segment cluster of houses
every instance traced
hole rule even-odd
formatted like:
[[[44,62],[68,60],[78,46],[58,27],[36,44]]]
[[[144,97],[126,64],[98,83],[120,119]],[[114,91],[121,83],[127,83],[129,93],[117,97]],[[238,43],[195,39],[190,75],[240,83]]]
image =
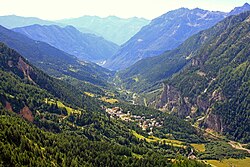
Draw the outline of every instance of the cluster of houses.
[[[113,108],[106,108],[106,112],[110,115],[111,118],[117,118],[115,119],[119,118],[123,120],[129,122],[127,121],[132,121],[130,117],[131,117],[130,112],[129,110],[126,114],[122,112],[124,111],[119,107],[115,107]]]
[[[146,131],[148,129],[150,130],[149,135],[152,135],[153,133],[153,128],[162,127],[163,125],[163,120],[158,120],[155,118],[147,118],[144,116],[134,115],[133,116],[131,111],[127,111],[127,113],[126,113],[121,109],[123,108],[118,107],[115,107],[111,108],[106,108],[106,112],[110,115],[111,118],[116,119],[120,119],[129,122],[138,122],[139,127]]]

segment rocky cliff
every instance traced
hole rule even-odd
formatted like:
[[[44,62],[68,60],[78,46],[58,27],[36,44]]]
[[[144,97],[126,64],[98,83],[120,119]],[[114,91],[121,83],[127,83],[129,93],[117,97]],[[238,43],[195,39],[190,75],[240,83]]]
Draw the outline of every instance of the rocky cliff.
[[[214,130],[218,132],[226,134],[236,139],[240,139],[243,141],[250,141],[248,127],[249,129],[250,93],[250,26],[249,22],[250,18],[250,12],[246,12],[236,16],[230,17],[221,22],[211,29],[200,33],[199,35],[203,36],[208,32],[214,32],[213,36],[208,37],[209,39],[198,49],[189,62],[179,73],[174,75],[165,82],[163,91],[156,107],[172,112],[173,112],[182,117],[190,117],[196,120],[200,119],[200,126]]]

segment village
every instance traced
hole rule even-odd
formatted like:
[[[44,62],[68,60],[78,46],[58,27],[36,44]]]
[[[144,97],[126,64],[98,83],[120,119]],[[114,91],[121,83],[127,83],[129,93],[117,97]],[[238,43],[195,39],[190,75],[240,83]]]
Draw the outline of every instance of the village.
[[[153,133],[153,128],[158,128],[163,126],[163,120],[158,120],[155,118],[146,118],[145,116],[133,115],[131,111],[127,111],[127,113],[124,112],[122,108],[118,107],[114,107],[112,108],[107,108],[105,109],[108,114],[109,114],[110,118],[116,119],[120,119],[127,122],[137,122],[139,127],[140,127],[145,131],[149,129],[151,131],[147,134],[152,135]]]

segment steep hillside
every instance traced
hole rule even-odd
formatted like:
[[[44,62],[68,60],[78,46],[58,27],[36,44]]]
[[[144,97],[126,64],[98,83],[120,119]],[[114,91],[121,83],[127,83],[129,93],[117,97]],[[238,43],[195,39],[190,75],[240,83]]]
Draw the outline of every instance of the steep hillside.
[[[49,76],[28,63],[24,58],[15,51],[9,48],[5,45],[1,43],[0,46],[0,81],[0,108],[8,110],[17,113],[29,121],[34,123],[38,126],[47,130],[55,132],[74,131],[79,130],[72,125],[75,123],[85,127],[81,133],[87,138],[98,140],[109,134],[110,139],[116,138],[121,135],[127,135],[128,129],[121,128],[119,124],[108,121],[108,117],[101,113],[101,105],[108,105],[105,103],[97,100],[86,95],[80,90],[64,82]],[[101,123],[106,125],[103,127],[99,127]],[[96,127],[92,127],[94,123]]]
[[[197,166],[207,166],[202,163],[188,160],[185,157],[191,148],[185,141],[202,141],[197,131],[188,123],[174,116],[168,115],[159,111],[142,107],[123,104],[118,105],[125,110],[129,110],[137,114],[143,114],[146,118],[158,115],[156,119],[163,119],[163,128],[156,127],[154,131],[155,139],[151,139],[152,143],[141,140],[137,136],[142,137],[148,133],[143,131],[133,122],[121,121],[105,114],[102,107],[112,107],[107,103],[102,103],[92,98],[86,96],[77,89],[59,80],[54,79],[45,74],[31,65],[19,54],[2,43],[0,45],[0,106],[1,138],[0,145],[0,164],[4,166],[35,164],[47,165],[53,162],[55,166],[72,165],[72,163],[93,165],[108,164],[107,166],[133,164],[144,167],[145,163],[159,166],[174,165],[173,163],[193,164]],[[165,136],[165,133],[171,133],[170,139],[165,139],[165,144],[158,143],[160,139],[158,135]],[[183,158],[178,159],[174,162],[165,160],[174,158],[177,154]],[[170,140],[174,137],[184,141]],[[30,122],[28,123],[19,117],[20,116]],[[179,144],[170,145],[172,141]],[[108,159],[102,157],[112,156]]]
[[[212,12],[200,9],[196,9],[190,10],[186,8],[181,8],[167,13],[153,20],[152,20],[150,24],[142,28],[140,31],[121,47],[117,53],[109,60],[105,66],[113,70],[121,70],[126,68],[132,65],[136,62],[142,59],[147,57],[156,56],[168,50],[174,49],[189,37],[196,33],[200,31],[208,28],[212,26],[224,18],[225,18],[226,14],[221,12]]]
[[[0,25],[1,25],[9,29],[19,27],[27,26],[35,24],[46,25],[55,25],[64,26],[63,24],[50,21],[44,20],[34,17],[24,17],[13,15],[8,15],[6,16],[0,16]]]
[[[159,56],[150,57],[139,61],[130,67],[126,69],[119,72],[115,81],[127,89],[132,89],[133,91],[142,92],[146,90],[154,84],[160,83],[162,81],[171,76],[175,73],[182,69],[190,60],[196,53],[196,51],[202,47],[205,43],[221,33],[223,32],[218,29],[222,29],[221,28],[219,23],[218,25],[207,31],[203,35],[201,34],[195,35],[189,38],[185,41],[180,46],[175,49],[171,51],[167,51]],[[238,8],[237,12],[242,11],[249,9],[244,7],[249,5],[245,4],[242,8]]]
[[[144,58],[149,57],[156,56],[168,50],[174,49],[184,42],[186,39],[202,30],[207,29],[211,27],[229,15],[238,14],[242,12],[250,9],[248,4],[246,4],[242,7],[236,8],[230,13],[215,12],[199,9],[198,8],[190,10],[191,9],[182,8],[169,12],[153,20],[152,20],[150,24],[142,28],[139,32],[123,45],[121,47],[119,50],[104,66],[110,69],[115,70],[122,70],[132,65],[138,61]]]
[[[249,117],[250,105],[250,56],[250,12],[246,12],[234,17],[230,17],[219,23],[214,27],[206,31],[200,33],[192,38],[199,37],[206,37],[207,39],[205,43],[196,51],[192,53],[190,62],[179,74],[175,75],[170,79],[166,81],[164,89],[162,93],[158,107],[166,109],[179,115],[184,117],[189,116],[193,117],[202,116],[199,120],[201,126],[212,129],[228,136],[233,139],[248,142],[250,141],[250,133],[249,129],[250,121]]]
[[[43,42],[33,40],[21,34],[12,31],[0,26],[0,41],[6,44],[10,47],[16,50],[32,63],[47,73],[56,77],[61,77],[70,76],[77,79],[99,85],[106,85],[106,79],[112,74],[107,70],[95,64],[82,61],[78,61],[75,57],[53,47]]]
[[[79,106],[83,107],[84,105],[83,98],[87,101],[88,97],[85,97],[84,94],[74,87],[64,82],[48,76],[48,75],[43,72],[35,67],[31,65],[19,54],[15,51],[9,48],[4,44],[0,42],[0,59],[1,81],[1,92],[2,96],[1,100],[8,99],[15,102],[14,98],[21,103],[16,105],[26,106],[30,103],[44,103],[45,98],[55,97],[60,99],[74,106]],[[5,104],[5,102],[2,103]]]
[[[118,45],[111,42],[107,41],[103,38],[90,34],[84,34],[80,32],[72,26],[68,26],[64,28],[57,26],[53,25],[47,26],[35,25],[31,25],[31,26],[15,28],[12,30],[25,35],[31,39],[44,42],[49,44],[69,54],[76,56],[79,60],[97,62],[95,63],[100,63],[106,60],[112,56],[118,49]]]
[[[103,141],[91,141],[77,134],[64,133],[56,134],[44,131],[26,122],[15,115],[1,110],[0,121],[0,133],[1,137],[0,146],[0,164],[3,166],[49,166],[71,166],[121,166],[128,167],[135,166],[142,167],[146,165],[151,166],[158,166],[162,167],[167,166],[171,167],[180,166],[185,166],[208,167],[205,163],[180,157],[173,161],[172,161],[164,156],[164,152],[156,152],[141,146],[131,148],[116,143]],[[142,156],[141,153],[148,153]]]
[[[128,40],[141,29],[141,28],[149,23],[149,20],[148,20],[141,18],[136,18],[136,17],[125,19],[114,16],[110,16],[108,17],[102,18],[95,16],[85,16],[77,18],[60,20],[56,21],[57,22],[64,24],[71,25],[75,27],[79,30],[84,33],[93,33],[117,44],[120,45],[127,41]]]
[[[121,71],[117,73],[118,82],[127,89],[132,89],[133,91],[140,92],[147,90],[147,88],[166,79],[166,78],[170,77],[175,73],[181,70],[190,60],[196,53],[196,51],[208,41],[215,36],[214,30],[219,34],[221,33],[220,29],[215,29],[221,27],[219,26],[210,30],[206,31],[207,34],[203,35],[198,34],[193,36],[188,39],[182,44],[177,48],[171,51],[168,51],[159,56],[156,56],[143,59],[139,61],[130,67],[125,70]]]

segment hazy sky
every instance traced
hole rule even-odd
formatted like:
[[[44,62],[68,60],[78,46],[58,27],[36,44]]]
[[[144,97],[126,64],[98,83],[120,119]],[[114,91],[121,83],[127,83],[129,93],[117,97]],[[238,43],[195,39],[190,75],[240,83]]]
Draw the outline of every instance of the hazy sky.
[[[123,18],[134,17],[132,16],[142,17],[150,19],[157,17],[165,13],[170,10],[176,9],[182,7],[194,8],[197,7],[204,9],[222,11],[229,11],[236,6],[242,6],[246,2],[250,3],[250,0],[0,0],[0,15],[8,15],[13,14],[21,16],[28,16],[39,17],[39,18],[52,20],[66,18],[77,17],[85,15],[94,15],[104,17],[110,15],[115,15]]]

